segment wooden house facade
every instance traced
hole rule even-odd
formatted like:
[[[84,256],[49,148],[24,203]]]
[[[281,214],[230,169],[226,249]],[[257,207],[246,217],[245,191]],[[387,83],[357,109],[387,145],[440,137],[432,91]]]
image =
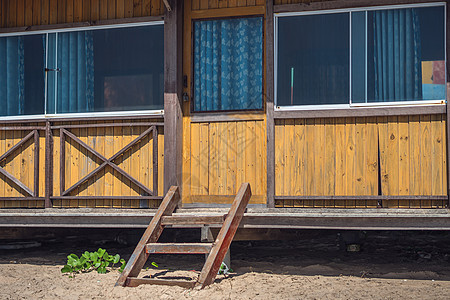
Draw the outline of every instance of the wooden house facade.
[[[156,208],[171,184],[180,187],[183,208],[219,208],[230,204],[241,183],[249,182],[252,190],[251,207],[272,209],[281,208],[448,208],[449,199],[447,73],[448,69],[447,54],[448,3],[424,0],[341,0],[319,1],[287,0],[104,0],[75,1],[68,0],[2,0],[0,10],[0,39],[42,35],[45,42],[44,95],[43,113],[4,113],[0,118],[0,208]],[[59,92],[59,84],[67,73],[62,64],[51,65],[52,55],[63,55],[65,48],[57,46],[72,32],[118,30],[150,27],[155,25],[161,28],[143,44],[134,43],[132,49],[159,44],[164,54],[156,51],[142,57],[144,68],[154,68],[147,56],[156,56],[163,65],[163,73],[149,75],[129,61],[123,74],[110,73],[106,66],[101,78],[99,97],[95,87],[93,99],[102,98],[103,104],[93,104],[92,109],[63,109],[64,90]],[[407,75],[414,71],[421,78],[416,86],[403,89],[420,89],[419,95],[380,99],[380,92],[371,90],[372,82],[382,82],[369,72],[377,67],[376,48],[370,40],[378,33],[377,12],[398,14],[388,26],[400,28],[399,35],[393,35],[391,41],[410,37],[404,33],[418,24],[408,25],[401,15],[418,22],[420,11],[430,8],[436,9],[422,14],[438,20],[434,28],[423,28],[410,36],[432,32],[434,37],[421,43],[433,45],[433,50],[422,48],[422,60],[415,58],[418,70],[406,70]],[[225,86],[226,71],[208,70],[201,60],[222,60],[226,53],[232,53],[231,60],[255,61],[242,72],[251,74],[244,81],[256,89],[241,99],[254,98],[252,103],[239,103],[232,99],[225,105],[226,89],[236,91],[232,82],[215,96],[215,81]],[[134,109],[133,103],[107,104],[107,85],[123,83],[122,89],[140,91],[161,105]],[[343,42],[350,55],[343,58],[344,64],[320,71],[330,53],[315,46],[329,44],[334,54]],[[219,34],[232,36],[245,31],[239,42],[256,42],[255,50],[224,48],[227,42],[214,36],[217,25],[222,28]],[[336,39],[319,36],[342,25],[346,33]],[[107,55],[112,66],[125,57],[112,54],[98,54],[94,46],[95,58]],[[327,102],[327,90],[343,94],[344,102],[334,99]],[[317,56],[311,66],[301,60],[302,54]],[[357,86],[362,86],[366,98],[359,102]],[[230,81],[242,81],[239,71],[233,72]],[[160,93],[145,90],[144,86],[161,87]],[[397,60],[390,60],[383,66],[397,68]],[[8,70],[3,69],[0,78],[4,86]],[[386,51],[402,57],[394,46]],[[359,19],[366,28],[361,32],[357,31]],[[130,55],[140,56],[139,51],[130,50]],[[296,33],[303,43],[294,43]],[[6,107],[7,99],[0,98],[1,105]]]

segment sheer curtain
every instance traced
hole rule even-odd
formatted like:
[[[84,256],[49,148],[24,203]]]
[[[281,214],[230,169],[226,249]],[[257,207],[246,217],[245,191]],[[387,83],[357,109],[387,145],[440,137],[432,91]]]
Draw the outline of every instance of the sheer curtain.
[[[5,116],[23,115],[24,107],[24,48],[23,37],[5,37],[0,39],[0,69],[2,73],[0,77],[0,115]]]
[[[238,110],[243,109],[262,109],[262,18],[246,18],[244,19],[228,19],[205,21],[196,21],[194,27],[194,107],[195,111]]]
[[[83,32],[71,32],[58,34],[58,66],[60,70],[58,76],[57,113],[89,112],[93,110],[94,106],[94,48],[92,31],[87,31]]]
[[[374,33],[374,60],[375,82],[375,99],[379,101],[389,101],[422,100],[421,42],[420,35],[420,25],[418,16],[414,7],[409,9],[378,11],[374,12],[374,19],[373,23]]]

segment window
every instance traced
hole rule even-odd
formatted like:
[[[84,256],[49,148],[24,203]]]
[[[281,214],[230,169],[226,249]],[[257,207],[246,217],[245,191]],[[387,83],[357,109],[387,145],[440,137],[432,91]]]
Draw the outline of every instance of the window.
[[[65,30],[28,35],[0,37],[0,70],[9,75],[0,84],[0,102],[7,104],[0,107],[0,116],[41,115],[53,115],[79,113],[112,112],[163,110],[164,70],[163,22],[154,22],[149,24],[101,27],[78,30]]]
[[[194,21],[194,111],[200,112],[209,111],[252,110],[262,109],[262,49],[263,45],[262,20],[260,16],[250,18],[242,18],[198,21]]]
[[[0,38],[0,116],[8,116],[27,115],[42,114],[44,110],[44,100],[45,78],[44,74],[45,58],[45,35],[32,35],[30,36],[13,36]]]
[[[421,102],[439,103],[446,99],[445,44],[445,5],[412,5],[411,6],[374,8],[291,14],[280,14],[275,17],[276,29],[276,99],[277,107],[314,105],[343,106],[401,104]]]

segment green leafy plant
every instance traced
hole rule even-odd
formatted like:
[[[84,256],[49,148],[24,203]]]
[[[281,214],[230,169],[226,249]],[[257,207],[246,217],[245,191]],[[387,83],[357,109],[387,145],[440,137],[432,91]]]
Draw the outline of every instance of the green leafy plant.
[[[159,268],[158,264],[156,262],[153,262],[150,264],[156,268]],[[148,267],[144,270],[148,271],[149,269],[149,267]]]
[[[95,270],[100,274],[104,274],[111,269],[120,264],[118,271],[122,272],[126,264],[125,260],[120,258],[120,254],[113,255],[109,255],[105,249],[100,248],[94,252],[85,251],[79,258],[76,254],[71,254],[67,256],[67,262],[61,270],[62,273],[72,273],[69,277],[73,277],[74,274],[82,272],[89,272]]]
[[[229,269],[227,265],[223,262],[222,263],[218,271],[218,275],[229,275],[227,274],[232,273],[235,272],[231,269]]]

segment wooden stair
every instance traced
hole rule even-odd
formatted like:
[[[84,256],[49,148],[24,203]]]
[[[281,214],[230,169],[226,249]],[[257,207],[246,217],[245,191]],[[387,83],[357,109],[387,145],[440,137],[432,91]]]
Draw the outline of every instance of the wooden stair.
[[[187,288],[192,288],[198,284],[203,288],[208,285],[214,282],[215,278],[237,230],[251,196],[251,192],[249,183],[245,183],[241,185],[228,213],[222,216],[202,216],[194,215],[172,216],[180,200],[179,190],[177,186],[172,186],[169,190],[130,258],[127,264],[116,283],[116,286],[128,286],[132,287],[144,284],[167,285],[175,285]],[[175,280],[152,278],[138,278],[139,274],[150,254],[209,254],[203,268],[197,281]],[[213,224],[223,224],[214,243],[157,243],[158,240],[165,226],[173,226],[175,225],[179,227],[200,224],[208,225]]]

